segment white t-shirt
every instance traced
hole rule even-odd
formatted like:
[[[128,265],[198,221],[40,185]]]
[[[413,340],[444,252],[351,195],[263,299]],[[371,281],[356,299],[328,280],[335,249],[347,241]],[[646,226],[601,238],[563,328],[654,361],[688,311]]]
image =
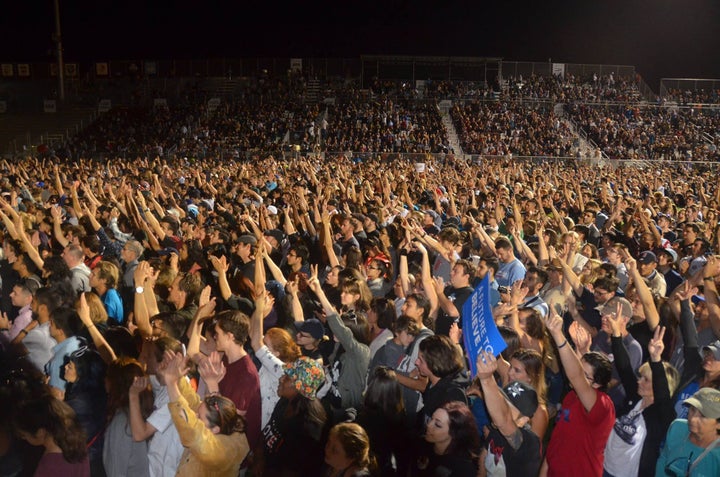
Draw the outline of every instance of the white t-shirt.
[[[269,351],[268,347],[264,345],[255,353],[256,358],[261,362],[262,366],[259,371],[259,375],[260,391],[262,403],[262,409],[261,428],[264,428],[268,423],[276,404],[280,400],[277,392],[280,379],[284,373],[283,362]]]
[[[175,477],[180,460],[184,449],[177,431],[175,427],[168,407],[169,399],[167,388],[159,383],[155,376],[150,375],[154,396],[154,403],[156,410],[148,417],[147,422],[157,430],[148,443],[148,454],[150,477]]]
[[[643,444],[647,434],[647,429],[642,412],[642,400],[627,414],[617,418],[606,445],[605,451],[604,468],[610,474],[618,477],[623,476],[633,476],[638,475],[639,467]]]

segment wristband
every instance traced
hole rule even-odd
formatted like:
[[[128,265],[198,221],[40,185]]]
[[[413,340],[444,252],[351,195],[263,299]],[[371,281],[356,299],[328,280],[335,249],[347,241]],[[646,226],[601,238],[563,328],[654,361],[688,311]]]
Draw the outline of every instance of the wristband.
[[[24,333],[26,336],[28,333],[28,331],[24,329],[23,329],[18,333]]]
[[[703,277],[703,281],[714,281],[714,277],[710,276],[712,277]]]
[[[408,251],[406,249],[402,248],[400,251],[400,256],[408,256]]]
[[[568,342],[566,339],[562,344],[557,347],[558,349],[558,350],[563,348],[564,347],[568,344]]]

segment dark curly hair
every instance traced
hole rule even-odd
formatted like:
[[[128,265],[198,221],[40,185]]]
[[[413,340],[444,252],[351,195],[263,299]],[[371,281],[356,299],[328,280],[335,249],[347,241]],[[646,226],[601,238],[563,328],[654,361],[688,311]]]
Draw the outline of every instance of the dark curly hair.
[[[23,435],[36,436],[39,430],[44,430],[60,448],[65,460],[72,463],[82,462],[88,454],[86,445],[87,437],[79,423],[75,413],[69,405],[50,395],[46,395],[20,404],[13,420],[16,431]]]

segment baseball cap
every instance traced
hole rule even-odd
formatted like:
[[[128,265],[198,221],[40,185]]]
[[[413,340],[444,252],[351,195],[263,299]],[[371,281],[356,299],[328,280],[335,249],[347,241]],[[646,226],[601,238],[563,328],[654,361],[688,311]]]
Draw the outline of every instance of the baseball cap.
[[[283,241],[284,237],[284,233],[281,230],[277,229],[273,229],[263,232],[264,236],[269,237],[273,237],[278,243],[279,244]]]
[[[314,339],[318,340],[322,338],[325,334],[325,330],[323,324],[319,320],[315,318],[311,318],[304,321],[298,321],[293,324],[298,332],[307,333],[311,335]]]
[[[509,402],[524,416],[531,418],[537,410],[538,404],[538,399],[536,391],[528,384],[518,381],[513,381],[503,388],[502,390]]]
[[[716,360],[720,361],[720,340],[717,340],[709,345],[705,346],[702,348],[703,352],[708,351],[712,353],[715,359]]]
[[[651,251],[645,251],[640,254],[640,255],[638,259],[638,263],[647,264],[653,263],[657,263],[657,256]]]
[[[720,418],[720,391],[713,388],[706,387],[699,390],[690,398],[686,399],[683,403],[685,405],[691,406],[698,410],[704,417],[714,419]]]
[[[238,237],[237,242],[239,243],[255,245],[257,244],[257,240],[253,235],[245,234]]]
[[[672,264],[673,263],[677,262],[678,256],[676,251],[671,248],[664,248],[658,253],[664,253],[668,255],[671,259]]]
[[[321,365],[316,361],[308,357],[303,356],[291,363],[284,364],[284,371],[286,375],[292,379],[296,390],[302,395],[310,399],[314,399],[318,390],[325,381],[325,374]]]

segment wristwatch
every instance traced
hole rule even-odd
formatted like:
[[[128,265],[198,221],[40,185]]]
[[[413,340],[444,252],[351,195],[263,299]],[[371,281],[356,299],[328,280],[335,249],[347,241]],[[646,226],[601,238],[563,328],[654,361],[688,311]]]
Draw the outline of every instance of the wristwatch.
[[[144,291],[144,287],[140,286],[138,286],[135,288],[135,292],[138,294],[142,294]]]

